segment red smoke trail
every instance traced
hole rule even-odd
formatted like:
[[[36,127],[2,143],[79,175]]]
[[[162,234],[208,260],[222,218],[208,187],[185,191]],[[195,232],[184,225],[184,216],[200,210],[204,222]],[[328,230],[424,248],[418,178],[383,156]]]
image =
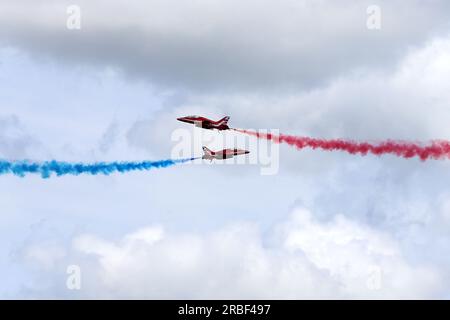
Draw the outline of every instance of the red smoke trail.
[[[313,149],[321,149],[329,151],[339,150],[347,152],[351,154],[358,154],[365,155],[369,153],[376,155],[391,154],[405,158],[411,158],[417,156],[423,161],[430,159],[450,159],[450,142],[441,140],[431,141],[425,145],[417,143],[402,141],[387,140],[376,143],[362,142],[356,142],[351,140],[333,139],[321,139],[305,137],[300,137],[288,135],[276,135],[240,129],[233,129],[233,130],[262,139],[271,140],[276,143],[286,143],[299,149],[309,147]]]

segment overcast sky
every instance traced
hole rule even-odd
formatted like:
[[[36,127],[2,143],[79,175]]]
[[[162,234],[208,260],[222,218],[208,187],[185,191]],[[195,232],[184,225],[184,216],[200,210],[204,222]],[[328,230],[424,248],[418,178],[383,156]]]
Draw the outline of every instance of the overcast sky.
[[[276,1],[174,1],[2,0],[0,4],[0,159],[15,159],[85,161],[155,160],[170,158],[177,144],[173,134],[188,132],[197,147],[206,144],[212,149],[228,147],[238,138],[236,133],[206,133],[175,120],[178,116],[200,114],[217,119],[229,114],[232,127],[279,130],[284,133],[326,138],[430,140],[450,138],[450,4],[446,1]],[[54,178],[0,176],[0,298],[449,298],[450,273],[450,197],[450,161],[424,161],[383,156],[352,156],[337,152],[301,150],[280,145],[278,170],[272,175],[263,175],[259,164],[187,164],[159,170],[107,176],[69,176]],[[81,290],[67,288],[67,266],[80,266]],[[68,6],[80,8],[81,29],[67,29]],[[367,28],[370,4],[380,9],[380,29]],[[243,142],[255,158],[262,146],[248,138]],[[201,148],[192,149],[195,156],[201,155]]]

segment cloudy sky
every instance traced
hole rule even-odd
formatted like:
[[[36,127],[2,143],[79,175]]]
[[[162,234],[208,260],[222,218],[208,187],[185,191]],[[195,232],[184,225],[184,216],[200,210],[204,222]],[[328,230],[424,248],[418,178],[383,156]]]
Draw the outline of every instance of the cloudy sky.
[[[327,138],[428,140],[450,138],[450,3],[446,1],[314,1],[292,0],[271,1],[175,0],[128,1],[2,0],[0,4],[0,159],[95,161],[165,159],[174,156],[178,134],[189,134],[195,156],[201,155],[201,143],[214,148],[228,147],[239,138],[233,133],[205,133],[174,120],[181,115],[200,114],[218,119],[229,114],[232,127],[276,130],[285,133]],[[450,298],[450,161],[403,160],[392,156],[351,156],[338,152],[298,151],[285,145],[271,151],[277,168],[273,175],[262,174],[258,153],[264,146],[249,138],[242,142],[250,148],[256,163],[209,164],[198,162],[159,170],[107,176],[66,176],[44,180],[37,176],[0,176],[0,298]],[[67,286],[69,265],[79,267],[82,287],[73,289]],[[372,15],[373,4],[380,13],[379,28],[369,28]],[[73,5],[80,11],[80,28],[73,28]]]

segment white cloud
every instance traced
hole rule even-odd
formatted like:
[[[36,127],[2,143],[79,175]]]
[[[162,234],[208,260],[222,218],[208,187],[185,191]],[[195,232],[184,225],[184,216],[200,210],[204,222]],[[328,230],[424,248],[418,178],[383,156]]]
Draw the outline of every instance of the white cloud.
[[[81,265],[83,289],[80,293],[82,297],[99,298],[275,298],[433,298],[441,292],[441,273],[426,264],[418,265],[410,264],[403,256],[398,243],[386,233],[352,221],[341,215],[336,216],[329,222],[320,222],[313,218],[313,214],[304,208],[297,208],[289,218],[271,231],[271,240],[264,238],[256,225],[241,223],[208,233],[181,233],[165,232],[161,226],[151,226],[126,235],[120,241],[108,241],[94,235],[81,235],[74,238],[70,262]],[[36,265],[41,265],[48,274],[49,259],[42,259],[40,255],[35,255]],[[50,292],[39,292],[39,288],[34,288],[35,292],[45,296]],[[35,246],[33,252],[39,252]]]
[[[311,213],[303,209],[295,212],[292,219],[285,227],[285,246],[290,250],[298,250],[304,253],[308,259],[319,269],[326,270],[334,280],[340,284],[340,294],[351,297],[373,297],[384,298],[407,297],[411,298],[426,297],[439,287],[439,276],[432,268],[420,267],[413,267],[404,260],[399,246],[389,235],[369,227],[360,225],[341,215],[337,215],[329,222],[322,224],[317,223],[312,217]],[[370,287],[371,277],[380,277],[372,280],[379,283],[374,287]]]

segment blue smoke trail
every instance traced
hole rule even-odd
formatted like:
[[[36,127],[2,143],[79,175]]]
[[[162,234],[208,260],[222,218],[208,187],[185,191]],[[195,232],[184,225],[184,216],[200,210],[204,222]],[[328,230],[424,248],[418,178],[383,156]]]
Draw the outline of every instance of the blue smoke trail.
[[[52,174],[56,174],[56,176],[69,175],[77,175],[85,173],[93,175],[101,174],[106,175],[117,172],[124,173],[126,172],[140,170],[138,171],[149,170],[155,168],[163,168],[191,161],[198,158],[174,159],[155,161],[127,162],[101,162],[89,164],[63,162],[59,161],[31,162],[26,160],[22,161],[12,161],[0,160],[0,175],[7,174],[12,174],[23,178],[27,174],[40,174],[43,179],[49,178]]]

